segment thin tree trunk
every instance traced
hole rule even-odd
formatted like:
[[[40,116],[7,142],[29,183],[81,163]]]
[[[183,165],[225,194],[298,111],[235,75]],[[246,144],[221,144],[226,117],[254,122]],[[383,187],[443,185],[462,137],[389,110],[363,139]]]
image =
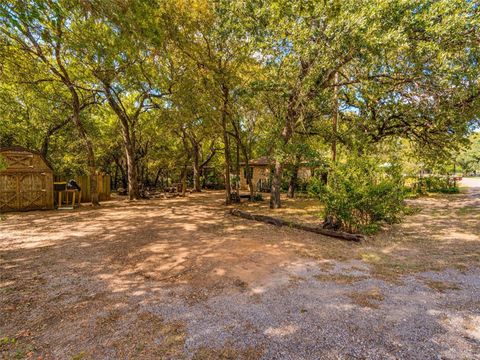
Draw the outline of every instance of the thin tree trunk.
[[[93,144],[86,131],[80,118],[80,114],[81,108],[79,98],[77,93],[73,85],[68,86],[72,95],[73,113],[72,119],[85,145],[87,154],[87,163],[90,186],[91,202],[93,206],[99,206],[99,199],[97,187],[97,179],[95,157],[94,155]]]
[[[41,149],[40,151],[43,157],[46,158],[48,154],[48,150],[50,138],[50,132],[47,132],[46,136],[45,136],[42,144]]]
[[[229,92],[228,88],[224,85],[222,86],[223,96],[223,103],[221,117],[223,136],[224,148],[225,166],[225,170],[224,174],[225,178],[225,201],[226,205],[231,205],[231,196],[230,173],[231,162],[230,155],[230,151],[229,136],[227,130],[227,125]]]
[[[184,165],[184,167],[182,171],[181,181],[182,187],[181,197],[185,197],[186,193],[186,187],[187,169],[187,165]]]
[[[239,196],[240,188],[240,139],[241,138],[237,137],[236,146],[236,159],[235,157],[236,164],[235,162],[236,170],[236,191]]]
[[[252,182],[252,177],[251,168],[249,162],[249,154],[247,146],[240,143],[242,152],[245,160],[245,176],[249,190],[250,200],[254,200],[253,199],[255,192],[254,185]]]
[[[159,168],[157,171],[154,182],[153,187],[156,188],[157,186],[160,175],[162,172],[162,168]],[[163,175],[162,178],[161,184],[163,185]]]
[[[290,176],[289,187],[287,195],[290,198],[294,198],[297,185],[298,181],[298,175],[299,165],[294,163],[292,171]]]
[[[285,124],[281,134],[282,141],[284,147],[288,144],[291,139],[293,135],[294,127],[295,122],[298,117],[298,89],[290,95],[289,100],[289,104],[287,114],[285,120]],[[276,159],[274,172],[272,180],[271,191],[270,204],[270,208],[273,209],[281,208],[281,201],[280,197],[281,185],[282,177],[283,165],[280,160]]]
[[[128,189],[129,200],[140,199],[140,195],[137,176],[137,169],[135,155],[135,137],[133,131],[131,135],[130,125],[128,117],[122,110],[120,106],[114,98],[110,88],[110,84],[104,82],[104,91],[108,102],[111,108],[113,109],[120,121],[127,165]]]
[[[251,172],[251,168],[249,164],[249,160],[247,157],[245,160],[245,167],[247,184],[249,188],[250,200],[253,200],[254,194],[255,196],[255,191]]]
[[[116,163],[115,168],[113,183],[113,188],[116,189],[117,189],[118,173],[118,163]]]
[[[194,182],[193,187],[195,192],[201,192],[200,174],[199,153],[200,151],[198,142],[192,139],[191,140],[192,146],[193,160],[192,164],[193,168],[193,180]]]
[[[337,159],[337,143],[338,121],[338,86],[336,85],[338,82],[338,72],[336,72],[334,78],[335,83],[334,90],[334,105],[332,121],[333,138],[332,141],[332,162],[335,163]]]
[[[272,178],[271,191],[270,204],[270,208],[273,209],[277,209],[281,207],[280,193],[281,187],[281,182],[282,176],[283,166],[280,160],[277,159],[275,162],[275,167],[274,172]]]
[[[190,150],[188,146],[187,134],[185,129],[183,127],[181,130],[181,134],[182,142],[184,147],[185,155],[184,164],[183,168],[181,172],[181,176],[182,196],[184,197],[186,193],[186,186],[187,170],[188,164],[190,161]]]
[[[135,162],[135,156],[133,147],[130,141],[128,132],[124,129],[123,133],[124,137],[124,142],[127,164],[128,191],[129,199],[131,200],[135,200],[140,198],[138,182],[137,177],[137,168]]]
[[[69,123],[72,119],[72,117],[70,117],[61,122],[61,123],[54,126],[50,127],[45,135],[40,152],[46,158],[48,154],[48,150],[50,142],[50,139],[52,135],[60,130]]]
[[[128,187],[128,183],[126,174],[126,170],[124,168],[120,163],[120,162],[116,160],[117,165],[119,170],[120,170],[121,176],[120,174],[121,178],[122,188],[126,189]]]
[[[78,111],[74,110],[73,120],[82,139],[85,145],[87,154],[87,163],[88,171],[90,186],[91,198],[91,202],[93,206],[99,206],[99,197],[98,195],[96,167],[93,145],[91,140],[88,136],[82,123],[80,119],[80,115]]]

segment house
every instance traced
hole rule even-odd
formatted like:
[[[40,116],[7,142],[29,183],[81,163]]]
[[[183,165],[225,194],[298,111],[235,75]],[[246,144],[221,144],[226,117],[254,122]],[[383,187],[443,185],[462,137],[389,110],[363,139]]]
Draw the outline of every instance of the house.
[[[270,192],[271,176],[274,166],[274,161],[266,157],[261,157],[259,158],[250,160],[249,164],[252,182],[254,185],[254,190],[262,192]],[[297,176],[300,181],[306,181],[311,178],[314,168],[306,164],[301,164],[298,169]],[[247,180],[246,165],[243,161],[240,165],[240,177],[239,181],[241,190],[247,190],[249,189]],[[288,172],[288,164],[284,169]],[[287,173],[283,174],[287,176]]]

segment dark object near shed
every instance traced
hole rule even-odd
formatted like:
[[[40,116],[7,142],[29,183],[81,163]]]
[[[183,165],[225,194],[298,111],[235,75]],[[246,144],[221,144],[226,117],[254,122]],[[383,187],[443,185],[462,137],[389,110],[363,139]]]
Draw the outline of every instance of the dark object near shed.
[[[80,191],[81,191],[81,188],[74,179],[72,179],[68,181],[67,185],[67,189],[74,189]]]

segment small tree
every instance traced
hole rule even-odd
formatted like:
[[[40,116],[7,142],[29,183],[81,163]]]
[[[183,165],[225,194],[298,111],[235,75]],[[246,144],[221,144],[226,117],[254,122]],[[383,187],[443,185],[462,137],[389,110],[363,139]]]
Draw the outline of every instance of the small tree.
[[[401,169],[398,165],[386,163],[381,167],[373,158],[352,158],[346,162],[337,165],[331,171],[329,180],[327,184],[323,184],[320,179],[314,179],[310,185],[310,192],[318,196],[325,206],[324,216],[332,226],[341,228],[349,232],[373,232],[377,230],[379,222],[384,221],[388,223],[398,222],[403,213],[405,192],[403,178],[401,174]]]

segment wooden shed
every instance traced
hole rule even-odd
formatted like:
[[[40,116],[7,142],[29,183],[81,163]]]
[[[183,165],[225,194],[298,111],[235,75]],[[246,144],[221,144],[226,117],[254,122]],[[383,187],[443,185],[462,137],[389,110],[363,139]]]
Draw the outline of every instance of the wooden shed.
[[[0,212],[32,210],[47,209],[54,209],[53,190],[53,170],[47,161],[40,153],[16,146],[16,147],[0,148]]]

